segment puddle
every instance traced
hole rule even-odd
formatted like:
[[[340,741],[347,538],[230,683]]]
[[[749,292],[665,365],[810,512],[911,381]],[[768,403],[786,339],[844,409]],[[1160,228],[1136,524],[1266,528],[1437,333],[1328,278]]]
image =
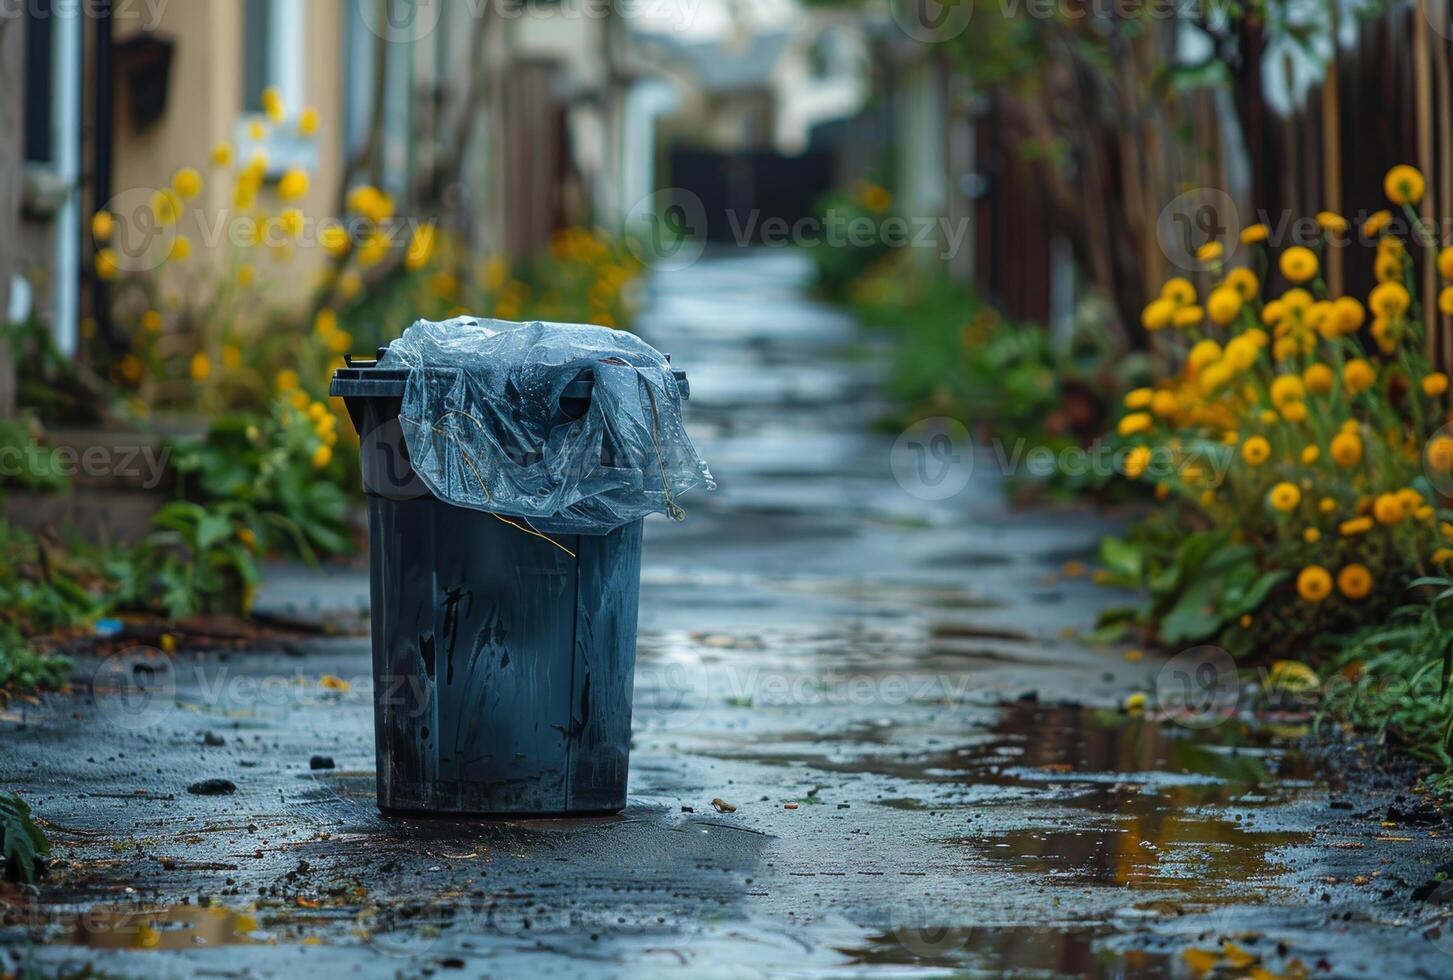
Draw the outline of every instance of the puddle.
[[[257,929],[257,921],[253,916],[228,909],[178,905],[161,908],[140,908],[130,909],[98,908],[80,917],[73,928],[70,938],[72,944],[96,949],[173,950],[252,944],[259,941],[250,935]]]
[[[942,967],[954,970],[956,975],[981,976],[1172,977],[1175,961],[1168,954],[1129,950],[1113,950],[1098,943],[1106,932],[1087,929],[1058,930],[1035,926],[1000,928],[914,926],[871,937],[863,947],[839,949],[856,966]]]

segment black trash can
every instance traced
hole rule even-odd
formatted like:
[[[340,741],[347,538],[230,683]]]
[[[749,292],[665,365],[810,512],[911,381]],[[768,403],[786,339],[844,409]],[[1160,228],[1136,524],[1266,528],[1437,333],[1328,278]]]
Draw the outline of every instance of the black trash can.
[[[638,606],[642,526],[639,519],[603,535],[538,533],[521,520],[452,505],[433,496],[411,468],[398,418],[408,371],[390,364],[385,346],[372,361],[352,358],[334,374],[329,394],[342,397],[361,440],[361,462],[369,525],[378,802],[382,812],[395,814],[538,815],[609,813],[625,807]],[[589,403],[592,380],[585,375],[567,386],[559,411],[568,419],[574,399]],[[687,396],[685,376],[675,373],[683,399]]]

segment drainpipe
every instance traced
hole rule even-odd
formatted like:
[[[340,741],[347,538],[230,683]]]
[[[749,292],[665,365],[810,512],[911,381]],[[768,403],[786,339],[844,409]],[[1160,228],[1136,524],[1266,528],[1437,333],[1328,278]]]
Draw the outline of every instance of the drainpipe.
[[[92,211],[98,210],[108,203],[112,195],[113,116],[114,102],[110,85],[114,31],[112,4],[99,6],[96,27],[94,66],[92,82],[94,121],[94,154]],[[99,335],[113,342],[107,284],[94,274],[91,278],[91,313],[98,325]]]
[[[56,24],[54,77],[56,145],[55,164],[60,186],[65,187],[65,197],[56,217],[56,248],[54,265],[53,334],[58,350],[67,355],[75,355],[78,345],[78,329],[81,244],[79,186],[80,168],[82,72],[82,47],[84,16],[78,8],[70,17],[57,17]]]

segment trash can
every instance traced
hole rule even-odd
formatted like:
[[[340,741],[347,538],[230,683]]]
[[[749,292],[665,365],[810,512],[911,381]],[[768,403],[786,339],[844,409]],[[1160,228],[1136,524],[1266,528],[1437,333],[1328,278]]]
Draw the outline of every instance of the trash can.
[[[452,504],[430,492],[414,470],[399,418],[409,371],[383,347],[374,359],[349,358],[333,377],[330,394],[342,397],[360,438],[362,478],[368,512],[378,803],[383,813],[399,815],[550,815],[612,813],[625,807],[643,523],[637,518],[604,534],[543,532],[527,520]],[[555,412],[566,421],[591,402],[593,379],[586,374],[567,384]],[[688,396],[684,372],[673,371],[681,398]]]

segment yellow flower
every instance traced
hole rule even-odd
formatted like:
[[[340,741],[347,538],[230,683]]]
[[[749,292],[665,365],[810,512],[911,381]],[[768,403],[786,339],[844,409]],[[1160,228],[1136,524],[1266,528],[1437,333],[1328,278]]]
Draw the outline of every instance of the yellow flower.
[[[1288,422],[1294,424],[1298,424],[1302,422],[1307,418],[1308,412],[1305,403],[1299,401],[1295,402],[1290,402],[1281,407],[1280,412],[1281,416]]]
[[[250,528],[243,527],[236,530],[236,538],[246,547],[250,549],[255,548],[257,540],[255,532]]]
[[[1307,391],[1319,395],[1326,394],[1331,391],[1335,380],[1335,375],[1331,368],[1325,364],[1317,363],[1308,366],[1303,373],[1302,379]]]
[[[1191,305],[1196,302],[1197,296],[1195,288],[1189,280],[1183,277],[1172,277],[1162,287],[1160,297],[1171,300],[1174,305],[1178,307]]]
[[[183,167],[176,172],[173,177],[172,186],[178,196],[185,200],[196,198],[202,191],[202,178],[199,172],[191,167]]]
[[[338,287],[340,296],[345,299],[351,299],[357,296],[362,289],[362,279],[357,273],[350,270],[340,277]]]
[[[255,269],[249,264],[244,263],[238,267],[237,274],[237,284],[244,287],[250,286],[255,280]]]
[[[219,168],[225,168],[231,165],[233,158],[233,150],[231,145],[226,142],[220,142],[214,146],[211,152],[210,157],[212,164]]]
[[[285,116],[285,109],[280,90],[275,86],[269,86],[262,92],[261,103],[264,111],[270,120],[275,123],[281,122]]]
[[[1446,246],[1438,254],[1436,261],[1437,269],[1440,276],[1446,280],[1453,280],[1453,246]]]
[[[1201,390],[1208,394],[1216,391],[1230,383],[1234,376],[1235,367],[1232,363],[1222,360],[1208,365],[1201,373],[1199,378]]]
[[[1360,329],[1365,319],[1365,311],[1361,302],[1354,297],[1344,296],[1333,301],[1333,320],[1339,333],[1344,335],[1353,333]]]
[[[1147,388],[1138,388],[1129,392],[1124,396],[1123,403],[1125,407],[1134,410],[1141,410],[1147,408],[1152,402],[1154,395],[1153,389]]]
[[[331,222],[319,228],[319,242],[331,257],[338,258],[344,255],[348,251],[350,244],[349,235],[347,229],[339,223]]]
[[[1143,412],[1138,412],[1127,415],[1121,419],[1117,427],[1120,435],[1129,436],[1147,431],[1153,426],[1153,420],[1150,414]]]
[[[1305,542],[1311,544],[1315,544],[1320,540],[1321,534],[1320,530],[1314,527],[1309,527],[1304,530],[1302,535]]]
[[[1330,442],[1330,452],[1333,459],[1338,465],[1347,468],[1353,467],[1362,459],[1363,447],[1360,436],[1354,432],[1339,432]]]
[[[1214,323],[1224,325],[1231,323],[1238,316],[1243,304],[1242,294],[1234,288],[1227,286],[1223,286],[1213,290],[1210,294],[1207,301],[1207,314]]]
[[[1165,390],[1158,390],[1153,396],[1150,407],[1153,414],[1160,417],[1168,417],[1174,415],[1178,409],[1178,403],[1173,393]]]
[[[1380,350],[1386,354],[1394,353],[1403,333],[1400,323],[1379,316],[1374,318],[1370,331]]]
[[[207,379],[211,373],[211,361],[205,353],[197,353],[192,358],[190,364],[190,374],[194,381],[202,381]]]
[[[1240,335],[1251,340],[1260,348],[1264,348],[1268,345],[1270,338],[1266,331],[1258,327],[1250,327]]]
[[[381,231],[374,231],[358,250],[357,258],[360,265],[366,268],[378,264],[386,257],[391,247],[391,241],[389,235]]]
[[[1196,250],[1195,257],[1200,263],[1211,263],[1220,260],[1224,254],[1224,247],[1219,241],[1212,239],[1205,243]]]
[[[315,469],[322,469],[329,465],[332,458],[332,448],[325,443],[318,446],[314,451],[312,455],[311,462]]]
[[[297,124],[298,132],[305,137],[311,137],[317,133],[319,125],[319,115],[317,109],[312,106],[305,106],[301,112]]]
[[[877,213],[885,212],[892,204],[892,195],[887,189],[875,184],[867,184],[862,190],[860,197],[865,207]]]
[[[1350,537],[1370,530],[1373,526],[1373,520],[1365,515],[1342,522],[1339,526],[1339,533],[1345,537]]]
[[[108,211],[100,210],[93,215],[91,224],[92,238],[99,243],[108,242],[114,234],[115,228],[115,219]]]
[[[1416,205],[1421,201],[1425,188],[1424,178],[1420,171],[1410,165],[1400,164],[1389,169],[1384,179],[1384,191],[1389,200],[1396,205]]]
[[[1440,312],[1445,315],[1453,315],[1453,285],[1443,287],[1438,294],[1437,301],[1437,305]]]
[[[1303,465],[1312,465],[1320,458],[1320,450],[1318,446],[1314,445],[1309,445],[1303,448],[1300,458]]]
[[[1279,268],[1286,279],[1294,283],[1302,283],[1311,279],[1318,273],[1318,261],[1315,253],[1303,246],[1292,246],[1283,252],[1279,260]]]
[[[163,319],[161,313],[155,310],[147,310],[142,314],[141,323],[143,329],[149,332],[159,332],[163,324]]]
[[[285,173],[279,181],[277,188],[279,197],[285,201],[296,201],[306,196],[310,187],[310,180],[308,174],[300,168],[292,168]]]
[[[1337,234],[1344,233],[1348,229],[1349,224],[1346,218],[1333,212],[1327,211],[1317,212],[1315,219],[1320,227],[1327,231]]]
[[[304,231],[305,218],[301,209],[294,208],[284,211],[278,218],[278,227],[289,237],[296,238]]]
[[[291,369],[282,369],[276,376],[275,381],[276,387],[279,392],[286,392],[294,390],[298,387],[300,380],[297,372]]]
[[[239,348],[232,344],[225,344],[222,349],[222,361],[224,366],[230,369],[234,369],[241,366],[242,362],[242,354]]]
[[[1363,224],[1362,231],[1364,237],[1371,238],[1376,236],[1392,222],[1392,216],[1390,211],[1383,209],[1371,214]]]
[[[1143,713],[1146,707],[1148,699],[1146,694],[1142,692],[1135,692],[1126,697],[1123,703],[1124,712],[1131,714],[1138,714]]]
[[[1202,322],[1204,315],[1202,308],[1198,305],[1189,305],[1177,309],[1173,315],[1172,322],[1175,327],[1183,329],[1197,326]]]
[[[1309,565],[1301,571],[1296,582],[1299,595],[1308,602],[1320,602],[1330,594],[1332,586],[1331,576],[1326,569],[1318,565]]]
[[[1336,502],[1334,498],[1330,497],[1324,497],[1319,501],[1318,508],[1322,513],[1331,514],[1336,508]]]
[[[326,338],[337,330],[337,313],[329,307],[319,310],[315,317],[314,329],[321,336]]]
[[[1343,371],[1343,384],[1351,397],[1370,389],[1376,380],[1376,370],[1366,359],[1356,358],[1347,362]]]
[[[1235,371],[1244,371],[1250,368],[1255,362],[1259,353],[1259,348],[1254,338],[1245,334],[1230,339],[1225,348],[1225,359]]]
[[[1223,285],[1235,290],[1245,301],[1253,300],[1259,293],[1260,285],[1255,274],[1249,269],[1243,267],[1231,270],[1226,276]]]
[[[1295,484],[1288,482],[1281,482],[1272,488],[1267,499],[1277,511],[1288,512],[1296,508],[1301,500],[1301,491]]]
[[[1261,318],[1262,322],[1267,325],[1274,325],[1281,321],[1288,313],[1287,305],[1280,299],[1274,299],[1265,304],[1262,311]]]
[[[1439,565],[1448,563],[1453,557],[1453,550],[1445,547],[1434,550],[1432,557],[1432,562]]]
[[[1130,450],[1125,459],[1124,468],[1126,476],[1132,479],[1137,479],[1145,472],[1151,460],[1151,450],[1144,446],[1136,446]]]
[[[1402,260],[1398,255],[1384,252],[1377,255],[1374,261],[1373,271],[1375,280],[1380,283],[1401,280],[1403,272]]]
[[[1420,383],[1424,394],[1430,397],[1439,397],[1448,389],[1448,376],[1441,372],[1433,372],[1424,377]]]
[[[1380,524],[1389,525],[1399,522],[1404,516],[1404,509],[1402,503],[1394,494],[1386,493],[1377,495],[1373,504],[1373,515]]]
[[[1253,244],[1266,241],[1269,235],[1269,230],[1266,224],[1262,223],[1258,223],[1245,227],[1240,233],[1240,241],[1245,244]]]
[[[343,353],[348,351],[352,344],[352,338],[350,334],[345,331],[340,330],[328,337],[327,342],[329,347],[336,353]]]
[[[1273,404],[1280,408],[1291,402],[1300,401],[1305,397],[1305,387],[1300,376],[1293,374],[1282,374],[1275,378],[1270,387],[1270,396]]]
[[[416,228],[407,247],[405,258],[405,266],[410,271],[416,271],[428,264],[433,254],[435,243],[435,227],[433,223],[427,223]]]
[[[158,222],[164,225],[170,225],[176,223],[180,216],[182,204],[177,192],[168,187],[154,193],[151,203],[152,212]]]
[[[189,259],[192,253],[192,245],[190,239],[183,235],[178,235],[173,242],[168,258],[172,261],[180,262]]]
[[[1154,332],[1169,326],[1176,308],[1174,301],[1168,298],[1163,297],[1153,300],[1144,307],[1141,316],[1141,325],[1149,332]]]
[[[94,258],[94,270],[97,277],[105,281],[110,281],[116,279],[119,273],[119,259],[117,254],[113,249],[105,248],[98,251]]]
[[[1355,563],[1346,566],[1340,571],[1337,577],[1337,585],[1342,594],[1350,599],[1359,600],[1367,596],[1372,589],[1372,577],[1370,571],[1363,565]]]
[[[350,191],[346,200],[347,208],[365,217],[376,224],[384,221],[393,216],[394,205],[390,196],[369,185],[364,185]]]
[[[1187,356],[1187,363],[1195,370],[1200,370],[1220,359],[1222,352],[1221,346],[1214,340],[1207,339],[1196,343]]]
[[[1270,457],[1270,445],[1264,437],[1254,435],[1243,443],[1241,451],[1243,458],[1247,464],[1254,467],[1262,465]]]
[[[1453,470],[1453,438],[1446,435],[1437,435],[1428,444],[1425,451],[1427,463],[1435,469],[1441,471]]]

